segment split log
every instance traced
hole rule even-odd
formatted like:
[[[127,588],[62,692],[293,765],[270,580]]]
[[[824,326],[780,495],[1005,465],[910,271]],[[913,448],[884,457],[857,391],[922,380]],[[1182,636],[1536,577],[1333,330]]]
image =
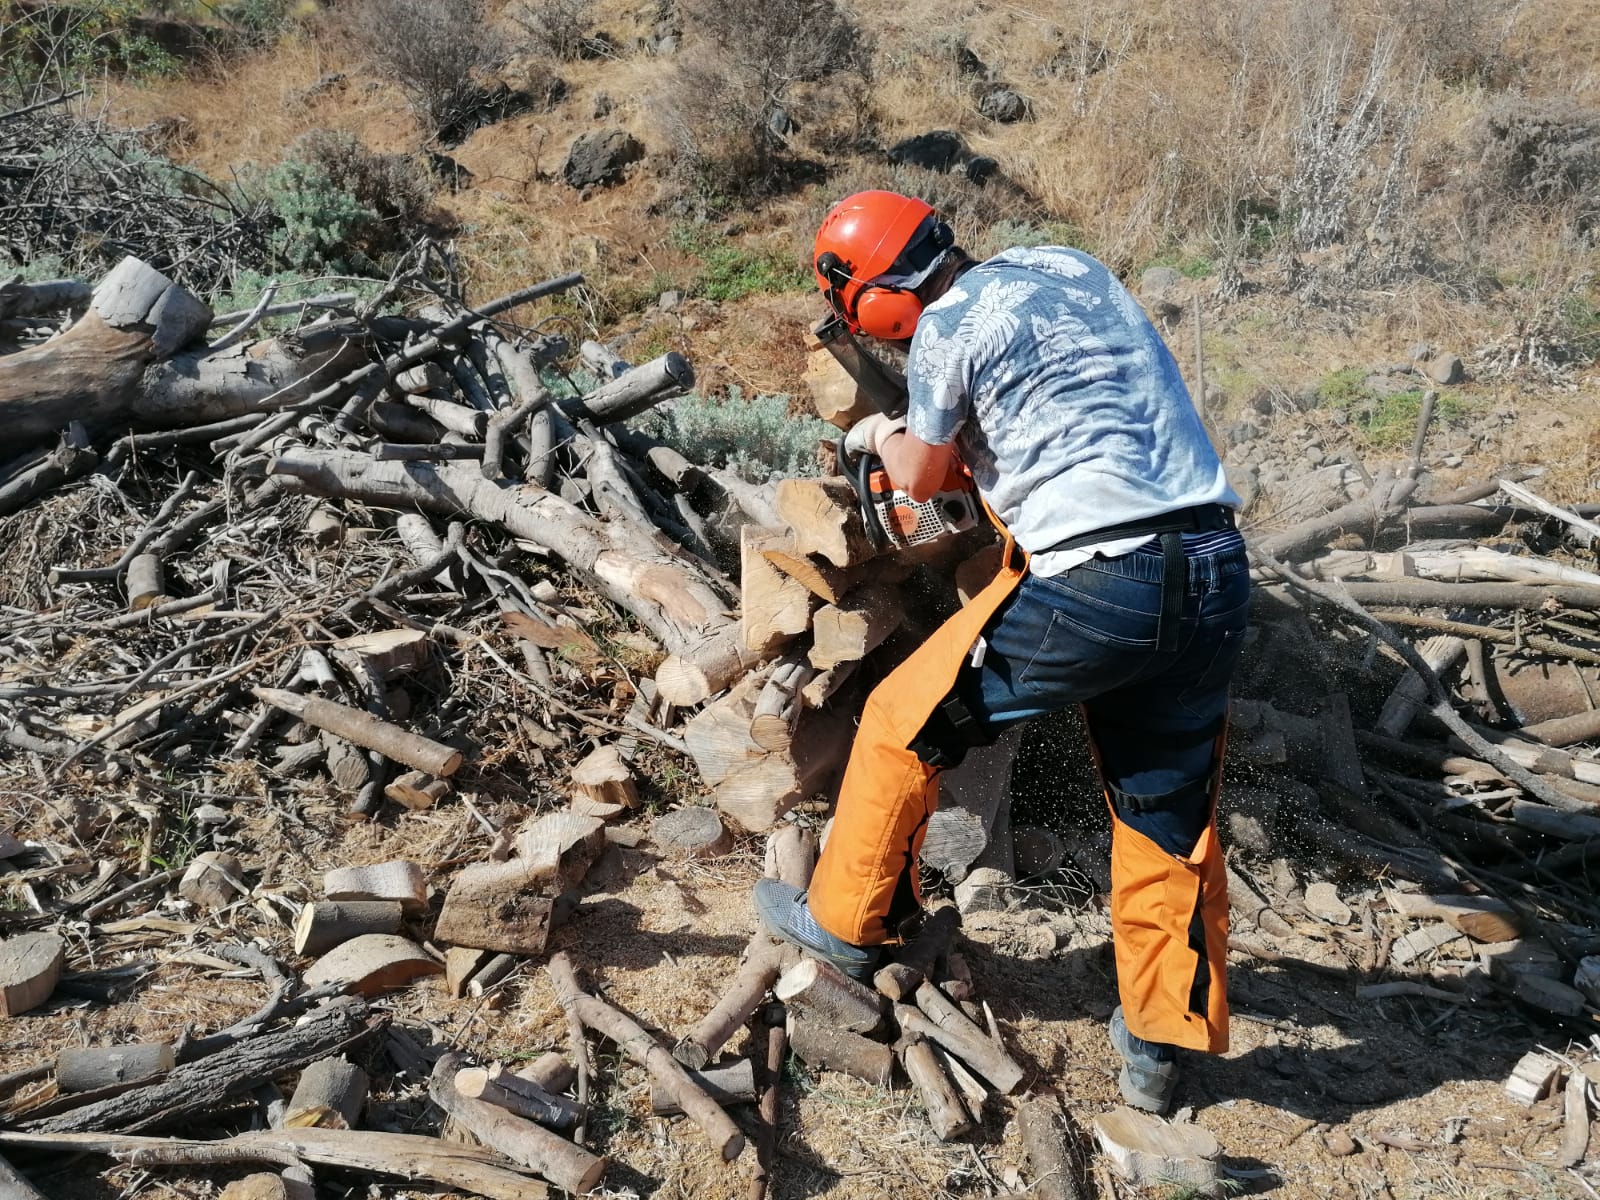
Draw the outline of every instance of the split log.
[[[568,1131],[577,1127],[582,1115],[578,1105],[565,1097],[553,1093],[537,1082],[505,1070],[497,1063],[487,1068],[463,1068],[454,1077],[455,1089],[463,1096],[489,1103],[557,1131]]]
[[[1222,1149],[1213,1134],[1194,1124],[1176,1125],[1123,1105],[1095,1118],[1093,1124],[1098,1143],[1119,1173],[1137,1186],[1183,1186],[1205,1195],[1218,1195],[1222,1176],[1218,1161]]]
[[[592,752],[573,768],[570,777],[576,794],[598,803],[619,805],[629,809],[639,808],[640,800],[632,771],[615,745],[606,745]]]
[[[552,886],[558,893],[570,890],[580,882],[605,848],[605,823],[598,818],[567,812],[554,812],[536,819],[518,834],[515,840],[517,856],[537,865],[548,873]]]
[[[778,879],[802,890],[808,887],[815,865],[818,851],[815,837],[811,830],[797,824],[790,824],[779,829],[768,838],[764,870],[766,877]]]
[[[454,1084],[466,1059],[453,1051],[442,1056],[434,1066],[429,1082],[429,1095],[434,1104],[472,1133],[480,1142],[509,1159],[530,1168],[568,1192],[581,1195],[600,1185],[609,1164],[604,1160],[556,1134],[491,1103],[464,1095]]]
[[[684,741],[698,771],[707,784],[715,786],[746,761],[763,753],[762,747],[750,736],[755,704],[767,675],[759,671],[745,676],[724,696],[709,704],[684,725]]]
[[[547,1186],[505,1167],[498,1157],[475,1148],[453,1145],[428,1136],[309,1128],[251,1132],[216,1141],[185,1141],[180,1139],[92,1133],[45,1134],[0,1132],[0,1144],[68,1154],[97,1153],[139,1162],[205,1163],[259,1160],[279,1163],[288,1157],[357,1173],[390,1176],[409,1182],[419,1181],[470,1192],[490,1200],[549,1200]]]
[[[657,819],[651,827],[651,840],[668,857],[689,858],[714,858],[726,855],[733,848],[733,838],[715,811],[704,807],[691,805],[677,809]]]
[[[452,883],[435,927],[435,937],[448,943],[519,954],[543,954],[548,937],[555,899],[576,884],[605,847],[605,824],[600,819],[572,814],[551,814],[519,837],[518,856],[503,862],[473,863],[462,870]],[[567,818],[559,835],[550,817]]]
[[[889,1087],[892,1076],[895,1053],[890,1045],[790,1013],[787,1022],[787,1035],[795,1055],[807,1065],[846,1074],[879,1088]]]
[[[864,985],[850,978],[835,966],[822,960],[806,957],[783,973],[772,990],[776,998],[815,1021],[850,1032],[869,1034],[881,1027],[883,1017],[883,999]]]
[[[374,717],[370,714],[320,697],[304,696],[284,689],[256,687],[251,691],[260,700],[295,716],[301,720],[395,761],[438,777],[448,777],[458,769],[463,757],[460,751]]]
[[[1023,1100],[1017,1107],[1017,1124],[1023,1146],[1026,1169],[1030,1179],[1029,1194],[1041,1200],[1079,1200],[1082,1194],[1077,1185],[1071,1156],[1055,1106],[1042,1097]]]
[[[302,1072],[285,1112],[284,1123],[285,1128],[306,1128],[355,1129],[367,1101],[369,1082],[366,1072],[341,1057],[331,1057],[311,1064]]]
[[[443,966],[405,938],[391,934],[364,934],[336,945],[305,972],[304,981],[309,986],[330,983],[340,984],[348,992],[365,996],[374,996],[426,976],[443,973]]]
[[[774,502],[782,521],[792,532],[795,553],[820,555],[836,567],[850,567],[874,558],[876,551],[866,533],[855,491],[849,481],[841,477],[779,480]]]
[[[770,751],[782,751],[791,745],[794,731],[804,707],[801,692],[817,673],[798,655],[791,655],[776,665],[755,700],[750,721],[750,740],[763,749]]]
[[[820,670],[827,670],[843,662],[859,661],[884,641],[905,619],[904,599],[890,589],[870,586],[817,611],[812,619],[813,642],[809,655],[810,664]]]
[[[384,795],[412,811],[426,811],[449,794],[452,785],[446,780],[434,778],[422,771],[411,771],[395,778],[385,785]]]
[[[1001,1092],[1008,1094],[1019,1086],[1024,1076],[1023,1070],[1006,1052],[931,983],[923,982],[916,994],[918,1009],[902,1004],[895,1005],[895,1015],[902,1032],[918,1033],[944,1046]]]
[[[1373,728],[1379,735],[1398,738],[1402,736],[1416,715],[1427,707],[1427,686],[1416,672],[1408,669],[1387,699]],[[1437,636],[1425,640],[1418,647],[1418,653],[1436,673],[1444,671],[1466,652],[1465,639],[1448,636]]]
[[[882,564],[875,562],[849,568],[841,568],[794,551],[790,537],[785,535],[782,542],[765,547],[761,553],[770,563],[825,603],[837,603],[870,577],[881,582],[887,582],[879,572],[880,566],[887,568],[890,563],[899,560],[887,560]]]
[[[419,864],[400,860],[365,866],[336,868],[325,873],[323,880],[324,895],[330,901],[363,901],[386,900],[399,902],[406,912],[421,912],[427,908],[427,886]]]
[[[814,712],[798,725],[787,750],[768,752],[741,762],[714,786],[717,807],[746,831],[760,831],[772,828],[792,807],[816,794],[830,792],[850,750],[850,726],[844,713]]]
[[[1557,1169],[1577,1167],[1586,1157],[1590,1131],[1587,1093],[1589,1081],[1583,1071],[1570,1072],[1564,1091],[1564,1125],[1561,1143],[1552,1162]]]
[[[272,461],[269,474],[297,479],[296,486],[316,494],[344,496],[390,507],[414,507],[451,514],[465,512],[503,526],[514,535],[549,547],[592,581],[600,592],[634,614],[668,651],[677,669],[666,674],[682,686],[670,690],[660,670],[656,678],[668,703],[692,704],[727,686],[753,664],[738,638],[737,625],[712,580],[683,559],[662,553],[647,530],[630,527],[628,522],[603,524],[562,499],[531,484],[505,486],[484,480],[479,472],[451,464],[381,464],[349,452],[305,450],[281,455]]]
[[[174,1048],[168,1043],[146,1043],[98,1047],[82,1047],[63,1050],[57,1057],[55,1065],[56,1086],[60,1093],[88,1092],[111,1086],[144,1082],[171,1070],[175,1063]]]
[[[616,1043],[628,1056],[648,1069],[653,1081],[671,1093],[688,1118],[695,1123],[726,1162],[737,1158],[744,1147],[744,1136],[711,1097],[690,1079],[681,1065],[651,1035],[625,1014],[581,990],[569,959],[563,951],[552,956],[546,967],[562,1007],[584,1027],[600,1033]]]
[[[196,856],[186,869],[180,881],[178,890],[181,898],[205,908],[221,908],[249,891],[242,882],[244,872],[241,862],[233,855],[209,850]]]
[[[718,1103],[725,1107],[734,1104],[748,1104],[757,1101],[753,1064],[752,1059],[740,1058],[707,1067],[703,1070],[689,1070],[689,1077]],[[658,1115],[682,1115],[677,1097],[657,1084],[651,1087],[651,1110]]]
[[[901,1060],[907,1075],[917,1089],[935,1134],[942,1141],[951,1141],[972,1131],[974,1124],[963,1103],[937,1059],[928,1042],[920,1037],[909,1037],[901,1052]]]
[[[1502,901],[1488,896],[1451,895],[1433,896],[1417,893],[1388,892],[1387,896],[1391,909],[1413,920],[1444,920],[1475,941],[1491,943],[1508,942],[1522,936],[1526,931],[1526,921]]]
[[[49,999],[59,979],[65,957],[65,943],[54,933],[40,932],[17,936],[0,943],[0,1016],[13,1017],[37,1007]]]
[[[743,647],[754,655],[765,657],[775,653],[795,637],[806,632],[811,626],[813,598],[805,586],[773,565],[765,556],[766,551],[787,547],[790,541],[783,530],[744,524],[739,531],[740,561],[740,628]]]
[[[359,1044],[388,1026],[388,1015],[371,1011],[360,999],[342,999],[322,1005],[297,1025],[249,1038],[200,1059],[177,1066],[160,1080],[50,1118],[22,1122],[23,1128],[40,1133],[88,1132],[115,1129],[134,1132],[170,1127],[215,1111],[231,1098],[246,1094],[259,1084]]]
[[[895,960],[877,971],[873,981],[880,993],[894,1001],[902,1001],[913,995],[926,978],[931,977],[936,962],[949,953],[960,924],[960,910],[948,905],[930,913],[916,935],[896,956]]]

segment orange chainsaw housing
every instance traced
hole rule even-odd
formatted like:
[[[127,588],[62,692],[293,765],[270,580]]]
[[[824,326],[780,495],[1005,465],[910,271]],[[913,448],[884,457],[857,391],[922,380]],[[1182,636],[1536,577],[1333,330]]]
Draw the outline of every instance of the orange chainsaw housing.
[[[903,547],[919,545],[976,527],[979,517],[972,477],[964,465],[954,461],[932,497],[922,501],[915,500],[894,485],[885,471],[880,468],[868,472],[868,502],[891,545]]]

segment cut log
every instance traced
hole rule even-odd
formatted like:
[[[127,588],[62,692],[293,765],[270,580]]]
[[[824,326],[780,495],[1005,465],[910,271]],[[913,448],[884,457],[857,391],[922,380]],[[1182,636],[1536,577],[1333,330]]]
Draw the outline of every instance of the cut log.
[[[1093,1124],[1098,1143],[1120,1175],[1137,1186],[1177,1186],[1193,1189],[1195,1194],[1221,1195],[1220,1145],[1211,1133],[1194,1124],[1175,1125],[1123,1105],[1095,1118]]]
[[[684,741],[700,775],[709,784],[715,786],[748,760],[763,753],[762,747],[752,739],[750,730],[755,705],[767,676],[766,672],[753,672],[739,681],[726,695],[709,704],[684,725]]]
[[[879,1088],[889,1087],[893,1072],[894,1052],[889,1045],[791,1013],[787,1021],[787,1033],[794,1055],[809,1066],[846,1074]]]
[[[372,671],[385,681],[397,676],[424,669],[433,660],[433,643],[425,631],[409,629],[391,629],[363,633],[335,641],[329,649],[330,657],[359,677],[362,670]]]
[[[358,1044],[387,1027],[388,1015],[371,1012],[361,1000],[341,999],[323,1005],[297,1024],[271,1033],[255,1035],[197,1060],[178,1065],[162,1079],[52,1117],[21,1123],[31,1132],[54,1133],[118,1129],[136,1133],[170,1127],[215,1111],[228,1100],[245,1094],[258,1085]]]
[[[752,832],[770,829],[795,805],[816,794],[830,792],[847,758],[850,744],[850,726],[844,713],[812,711],[797,727],[788,751],[770,752],[744,760],[715,785],[715,797],[718,808],[741,827]]]
[[[446,989],[451,998],[459,999],[465,995],[469,979],[491,959],[493,952],[487,949],[451,946],[445,953]]]
[[[128,564],[126,578],[129,611],[141,611],[166,598],[164,574],[160,555],[146,553],[134,557]]]
[[[581,1111],[575,1102],[553,1093],[537,1082],[506,1070],[497,1063],[487,1068],[464,1068],[455,1075],[455,1088],[462,1096],[485,1101],[554,1130],[567,1131],[576,1128],[581,1118]]]
[[[752,1059],[740,1058],[707,1067],[703,1070],[689,1070],[689,1077],[719,1104],[724,1105],[754,1103],[757,1099]],[[658,1115],[681,1115],[682,1111],[677,1098],[667,1089],[653,1084],[651,1092],[652,1111]]]
[[[784,947],[763,932],[758,932],[752,939],[730,984],[718,1001],[673,1048],[672,1054],[677,1061],[694,1070],[703,1070],[721,1048],[756,1012],[782,971],[787,955]]]
[[[836,567],[829,563],[795,551],[790,538],[785,534],[782,541],[764,548],[761,553],[770,563],[825,603],[837,603],[869,578],[880,579],[878,562],[847,568]]]
[[[408,939],[390,934],[364,934],[340,944],[324,955],[305,972],[304,980],[308,987],[330,982],[342,984],[347,992],[365,996],[375,996],[389,989],[403,986],[419,978],[443,972],[443,967]]]
[[[477,971],[467,983],[467,994],[474,998],[481,998],[499,983],[508,978],[517,967],[519,960],[516,956],[506,953],[501,953],[494,956]]]
[[[840,664],[826,671],[817,673],[801,690],[802,702],[807,709],[818,709],[823,707],[843,686],[855,673],[857,664],[852,662]]]
[[[905,619],[905,602],[897,592],[887,588],[870,586],[844,598],[837,604],[826,605],[817,611],[812,620],[813,642],[809,655],[810,664],[820,670],[828,670],[844,662],[860,661],[885,640]]]
[[[167,1043],[144,1043],[101,1047],[68,1048],[59,1054],[55,1064],[56,1087],[62,1093],[88,1092],[115,1085],[144,1082],[171,1070],[175,1063],[173,1046]]]
[[[1536,723],[1517,730],[1519,735],[1533,739],[1551,747],[1562,748],[1578,743],[1600,740],[1600,707],[1569,716]]]
[[[696,675],[703,691],[687,700],[669,691],[658,670],[657,678],[669,703],[696,703],[735,680],[753,664],[739,640],[737,626],[715,584],[688,561],[660,550],[650,532],[626,522],[602,523],[562,499],[531,484],[505,486],[484,480],[476,468],[454,464],[376,463],[362,455],[341,451],[306,450],[280,455],[268,468],[273,475],[294,478],[298,489],[326,495],[341,495],[391,507],[416,507],[448,514],[464,512],[503,526],[514,535],[549,547],[594,584],[601,593],[634,614],[679,663],[681,676]]]
[[[1426,707],[1427,688],[1421,677],[1413,670],[1408,669],[1387,699],[1373,728],[1380,735],[1401,738],[1416,715]],[[1466,652],[1466,640],[1457,637],[1441,635],[1425,639],[1417,648],[1419,655],[1437,673],[1442,673]]]
[[[640,800],[632,771],[615,745],[605,745],[593,751],[572,769],[571,780],[576,795],[598,803],[619,805],[629,809],[639,808]]]
[[[940,800],[938,809],[931,815],[920,853],[921,862],[959,880],[984,851],[1000,811],[1009,797],[1011,771],[1022,734],[1012,729],[991,745],[972,748],[961,765],[944,773],[940,779]]]
[[[556,812],[544,815],[531,823],[517,835],[515,844],[518,856],[548,872],[556,893],[568,891],[579,883],[605,848],[605,825],[602,819],[569,812]]]
[[[803,958],[779,978],[773,990],[776,997],[812,1020],[855,1033],[869,1034],[879,1029],[883,1019],[883,1000],[866,986],[850,978],[830,963],[815,958]]]
[[[681,353],[670,351],[656,359],[630,368],[586,395],[561,401],[561,407],[573,420],[588,419],[599,425],[623,420],[644,412],[667,398],[680,394],[693,386],[695,377],[692,365]]]
[[[520,1078],[539,1085],[548,1092],[558,1095],[567,1091],[578,1077],[575,1067],[558,1052],[550,1051],[515,1072]]]
[[[1491,943],[1510,942],[1526,933],[1526,924],[1522,917],[1501,900],[1485,896],[1452,895],[1432,896],[1419,893],[1388,892],[1387,896],[1391,909],[1413,920],[1443,920],[1475,941]]]
[[[1040,1200],[1080,1200],[1082,1193],[1076,1182],[1071,1153],[1068,1147],[1056,1106],[1045,1099],[1036,1097],[1020,1102],[1017,1109],[1017,1125],[1023,1146],[1026,1170],[1030,1180],[1029,1194]]]
[[[1518,825],[1552,837],[1575,842],[1582,842],[1600,838],[1600,817],[1579,813],[1563,812],[1543,804],[1519,800],[1511,802],[1510,811],[1511,818]]]
[[[460,751],[377,718],[368,713],[316,696],[305,696],[284,689],[257,687],[251,690],[257,698],[297,717],[301,720],[395,761],[438,777],[448,777],[458,769],[463,759]]]
[[[710,1096],[690,1079],[681,1064],[636,1022],[607,1003],[582,991],[568,957],[563,952],[553,955],[546,967],[563,1009],[583,1027],[599,1032],[617,1044],[629,1057],[647,1068],[653,1081],[671,1093],[687,1117],[700,1129],[714,1149],[728,1162],[738,1158],[745,1144],[744,1135]]]
[[[221,908],[249,891],[243,882],[243,868],[238,858],[222,852],[208,851],[197,855],[181,877],[178,890],[180,897],[204,908]]]
[[[435,927],[435,938],[448,944],[535,956],[544,952],[555,897],[559,896],[549,866],[518,857],[502,862],[472,864],[462,869],[452,883]]]
[[[406,912],[421,912],[427,908],[427,887],[421,867],[415,863],[401,860],[365,866],[336,868],[325,873],[323,880],[324,895],[330,901],[361,901],[386,900],[399,902]]]
[[[1556,1080],[1562,1065],[1555,1057],[1541,1050],[1534,1050],[1526,1053],[1518,1060],[1504,1086],[1507,1095],[1519,1104],[1530,1107],[1546,1096]]]
[[[838,360],[824,345],[809,346],[802,382],[818,416],[842,430],[847,430],[862,418],[877,410],[855,380]]]
[[[505,1167],[501,1158],[479,1149],[449,1144],[437,1138],[418,1135],[315,1129],[255,1131],[216,1141],[186,1141],[178,1139],[91,1133],[32,1134],[0,1132],[0,1143],[68,1154],[97,1153],[126,1158],[203,1163],[246,1160],[281,1161],[287,1156],[356,1173],[394,1176],[408,1183],[423,1181],[445,1188],[467,1191],[491,1200],[549,1200],[547,1186]]]
[[[535,1171],[559,1187],[579,1195],[600,1185],[609,1163],[556,1134],[495,1105],[461,1094],[454,1082],[466,1059],[453,1051],[439,1058],[429,1079],[429,1099],[486,1146]]]
[[[284,1123],[285,1128],[306,1128],[355,1129],[367,1101],[369,1082],[366,1072],[341,1057],[331,1057],[311,1064],[302,1072],[285,1112]]]
[[[818,554],[836,567],[851,567],[874,557],[876,552],[866,533],[854,488],[842,477],[783,479],[778,482],[774,503],[784,524],[792,531],[794,551],[800,555]]]
[[[690,805],[677,809],[657,819],[651,827],[651,840],[659,850],[669,858],[721,858],[733,849],[733,838],[716,812],[708,808]]]
[[[874,976],[874,983],[880,993],[894,1001],[902,1001],[913,995],[924,980],[930,977],[936,962],[949,953],[960,924],[960,912],[953,906],[947,905],[932,912],[926,919],[914,939],[897,954],[894,961],[881,968]]]
[[[449,794],[452,785],[446,780],[434,778],[422,771],[411,771],[395,778],[385,785],[384,795],[412,811],[426,811]]]
[[[941,1141],[951,1141],[972,1131],[974,1125],[961,1098],[935,1056],[930,1044],[921,1037],[910,1037],[901,1051],[901,1060],[907,1075],[917,1090],[928,1115],[935,1134]]]
[[[0,1016],[13,1017],[37,1007],[49,999],[59,979],[65,957],[65,942],[53,933],[40,932],[17,936],[0,943]]]
[[[808,888],[817,858],[817,841],[811,830],[797,824],[789,824],[775,831],[768,839],[763,873],[768,877],[780,880],[802,890]]]
[[[797,653],[775,665],[771,674],[755,699],[750,725],[750,740],[766,751],[784,751],[791,745],[794,731],[804,708],[801,691],[816,673]]]
[[[764,555],[765,551],[788,547],[789,539],[783,530],[744,524],[740,530],[740,628],[744,649],[760,657],[770,656],[810,627],[813,597],[804,585],[776,567]]]

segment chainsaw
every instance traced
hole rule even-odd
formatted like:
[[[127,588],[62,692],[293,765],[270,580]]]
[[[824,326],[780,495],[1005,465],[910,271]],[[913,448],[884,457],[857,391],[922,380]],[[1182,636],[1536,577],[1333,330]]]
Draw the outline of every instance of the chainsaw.
[[[843,437],[836,444],[837,471],[853,485],[866,532],[875,549],[903,548],[930,543],[973,528],[980,522],[974,482],[968,469],[957,460],[932,496],[920,502],[893,484],[878,457],[868,453],[852,456],[845,451]],[[903,376],[854,339],[845,323],[834,315],[813,330],[874,406],[890,418],[905,415],[909,396]]]

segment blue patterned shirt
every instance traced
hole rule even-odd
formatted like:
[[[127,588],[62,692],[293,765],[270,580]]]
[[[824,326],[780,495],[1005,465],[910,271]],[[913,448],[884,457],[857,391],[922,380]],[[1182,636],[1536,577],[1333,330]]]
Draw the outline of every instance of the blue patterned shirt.
[[[910,347],[908,431],[929,444],[956,443],[982,494],[1023,548],[1033,553],[1094,530],[1205,503],[1239,506],[1169,350],[1133,298],[1098,260],[1068,247],[1014,248],[973,267],[923,313]],[[1055,575],[1099,552],[1110,557],[1130,552],[1149,539],[1141,537],[1070,551],[1035,554],[1031,567],[1038,575]]]

